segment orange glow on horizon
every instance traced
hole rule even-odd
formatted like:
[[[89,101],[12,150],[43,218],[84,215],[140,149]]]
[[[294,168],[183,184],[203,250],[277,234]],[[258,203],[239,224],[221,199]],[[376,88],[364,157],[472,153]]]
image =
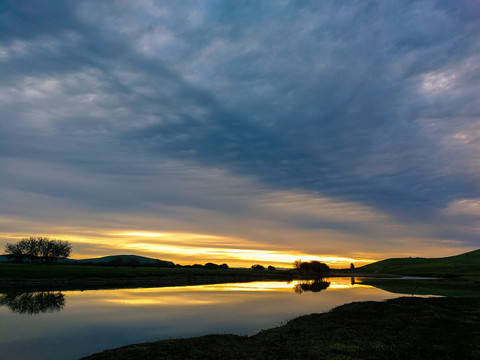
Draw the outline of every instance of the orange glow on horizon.
[[[155,244],[138,241],[129,243],[125,247],[132,250],[137,251],[161,254],[168,254],[177,258],[179,253],[184,258],[189,258],[200,263],[211,262],[225,262],[235,266],[240,263],[242,267],[247,263],[251,265],[258,263],[266,265],[272,265],[278,267],[291,268],[296,260],[307,261],[317,260],[325,263],[334,268],[340,268],[349,267],[352,262],[359,266],[374,262],[374,260],[368,259],[355,259],[347,257],[318,255],[311,255],[303,253],[295,253],[287,251],[241,249],[232,247],[200,247],[184,245],[177,245]],[[148,236],[142,234],[141,237]],[[186,235],[182,234],[182,239]]]
[[[248,267],[258,263],[266,267],[270,265],[280,268],[292,268],[295,260],[308,261],[314,260],[326,263],[332,268],[348,268],[352,262],[358,267],[376,261],[371,259],[358,259],[335,255],[313,254],[284,250],[269,249],[273,244],[261,244],[238,238],[205,234],[127,230],[125,231],[105,231],[97,233],[93,237],[90,233],[81,234],[41,234],[44,236],[71,241],[74,246],[74,251],[72,258],[77,259],[93,258],[111,255],[130,254],[156,258],[169,261],[183,265],[200,264],[211,262],[220,264],[226,263],[231,267]],[[34,235],[24,234],[3,234],[5,238],[15,240]]]

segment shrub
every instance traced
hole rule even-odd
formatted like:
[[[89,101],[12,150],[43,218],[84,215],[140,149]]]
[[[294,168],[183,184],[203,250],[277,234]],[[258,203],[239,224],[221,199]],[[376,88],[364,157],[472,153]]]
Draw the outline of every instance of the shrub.
[[[294,262],[294,264],[296,268],[303,272],[307,272],[312,273],[318,275],[323,275],[327,274],[330,270],[329,266],[325,264],[318,261],[302,262],[298,260]]]
[[[210,263],[206,263],[204,266],[205,269],[217,269],[221,267],[217,264],[209,262]]]
[[[251,268],[255,270],[264,270],[265,268],[265,267],[259,264],[255,264],[254,266],[253,264]]]

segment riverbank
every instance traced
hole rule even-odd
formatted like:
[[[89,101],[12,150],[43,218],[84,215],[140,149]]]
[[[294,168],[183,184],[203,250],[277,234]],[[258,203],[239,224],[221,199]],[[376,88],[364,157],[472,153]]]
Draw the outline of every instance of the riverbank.
[[[382,302],[359,302],[340,306],[327,313],[307,315],[292,320],[283,326],[263,331],[253,336],[221,335],[210,335],[187,339],[173,339],[127,346],[88,356],[81,360],[187,359],[358,359],[478,359],[480,355],[480,299],[403,297]]]
[[[53,266],[26,264],[0,264],[0,290],[8,291],[21,289],[26,291],[107,289],[118,288],[153,287],[181,286],[262,281],[279,281],[312,280],[319,276],[294,270],[215,269],[185,267],[163,268],[145,266],[141,267],[124,267],[77,265],[57,265]],[[333,269],[324,277],[328,278],[341,277],[350,277],[355,282],[374,286],[388,291],[406,294],[475,297],[480,291],[480,281],[452,277],[442,278],[421,279],[417,278],[405,279],[401,275],[383,274],[370,274],[358,271]]]
[[[149,287],[197,285],[219,283],[256,281],[291,281],[297,279],[315,279],[318,275],[299,272],[295,270],[269,270],[237,269],[233,268],[225,269],[213,269],[186,267],[165,268],[149,266],[130,267],[124,266],[67,265],[54,265],[14,264],[2,263],[0,267],[0,289],[37,289],[42,288],[46,289],[65,290],[105,288]],[[361,273],[348,272],[332,270],[328,277],[345,276],[349,277],[362,276]],[[389,276],[376,274],[372,276]]]
[[[0,264],[0,289],[47,289],[64,290],[108,288],[151,287],[196,285],[220,283],[258,281],[276,280],[289,281],[295,277],[287,271],[258,271],[250,269],[219,269],[135,267],[119,267],[66,265],[48,266],[25,264]]]
[[[461,278],[424,278],[414,277],[386,278],[364,277],[358,280],[358,283],[371,286],[393,293],[402,294],[421,295],[449,296],[454,297],[467,297],[480,298],[480,281]]]

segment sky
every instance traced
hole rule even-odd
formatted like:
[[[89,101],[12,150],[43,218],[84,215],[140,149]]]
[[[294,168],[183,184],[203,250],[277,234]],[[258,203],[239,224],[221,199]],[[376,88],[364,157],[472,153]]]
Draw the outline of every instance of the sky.
[[[294,260],[322,260],[333,266],[406,256],[436,257],[453,255],[480,248],[480,2],[476,0],[359,1],[313,0],[96,1],[43,1],[3,0],[0,7],[0,247],[27,236],[47,236],[73,242],[73,259],[118,254],[138,254],[185,264],[215,262],[236,266],[265,265],[290,266]]]

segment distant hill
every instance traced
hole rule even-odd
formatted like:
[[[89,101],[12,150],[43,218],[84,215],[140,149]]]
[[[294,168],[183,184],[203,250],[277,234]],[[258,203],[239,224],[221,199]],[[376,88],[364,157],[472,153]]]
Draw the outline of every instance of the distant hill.
[[[141,256],[133,255],[111,255],[113,256],[108,256],[96,258],[82,259],[80,260],[68,259],[67,262],[80,263],[92,263],[97,264],[112,263],[123,263],[127,264],[131,263],[150,264],[161,264],[166,267],[172,267],[176,264],[170,261],[160,260]]]
[[[440,258],[393,258],[380,261],[357,268],[360,272],[419,276],[440,276],[471,275],[480,274],[480,249],[455,256]]]
[[[126,264],[130,264],[134,263],[141,264],[153,264],[160,265],[164,267],[172,267],[176,265],[173,262],[164,260],[160,260],[141,256],[133,255],[111,255],[113,256],[108,256],[96,258],[83,259],[79,260],[73,259],[67,259],[66,262],[69,263],[90,263],[95,264],[116,263],[120,265],[123,263]],[[6,255],[0,255],[0,263],[9,261]]]

